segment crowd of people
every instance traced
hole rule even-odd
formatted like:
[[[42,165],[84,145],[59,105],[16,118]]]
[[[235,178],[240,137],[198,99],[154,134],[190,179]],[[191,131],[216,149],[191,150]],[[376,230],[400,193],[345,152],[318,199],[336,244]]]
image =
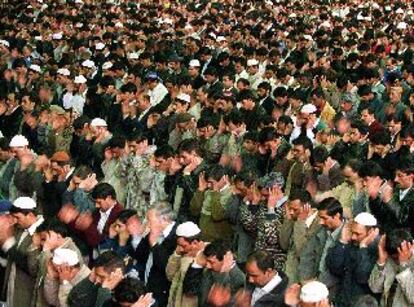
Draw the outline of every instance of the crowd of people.
[[[414,306],[414,244],[414,3],[409,0],[214,0],[140,1],[116,0],[10,0],[0,3],[0,287],[0,300],[10,307],[148,306],[171,307],[224,306],[252,307],[279,306],[322,307],[380,306],[393,307]]]

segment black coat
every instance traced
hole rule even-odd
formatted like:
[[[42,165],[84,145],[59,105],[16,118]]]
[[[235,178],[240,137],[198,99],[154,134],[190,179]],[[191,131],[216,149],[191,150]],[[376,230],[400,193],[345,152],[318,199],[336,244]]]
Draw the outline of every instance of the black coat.
[[[283,272],[281,272],[277,274],[282,278],[282,280],[271,292],[263,296],[258,300],[255,303],[252,307],[282,307],[287,306],[284,302],[284,295],[289,283],[288,278]],[[247,287],[250,292],[253,293],[255,286],[250,284]]]
[[[168,236],[163,240],[161,244],[156,244],[152,247],[150,247],[149,240],[149,235],[142,239],[135,252],[135,259],[137,260],[137,264],[141,280],[145,280],[145,271],[146,265],[150,252],[152,252],[153,258],[153,264],[150,270],[148,280],[146,285],[148,292],[153,293],[153,297],[157,302],[158,306],[167,306],[171,282],[167,279],[166,272],[166,267],[170,256],[174,253],[176,246],[176,229],[178,225],[175,224]]]

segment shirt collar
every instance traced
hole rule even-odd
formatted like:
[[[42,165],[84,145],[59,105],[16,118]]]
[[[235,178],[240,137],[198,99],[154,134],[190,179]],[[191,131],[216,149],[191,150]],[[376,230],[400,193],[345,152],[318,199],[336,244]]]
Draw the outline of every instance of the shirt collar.
[[[171,232],[175,224],[175,222],[173,222],[169,224],[162,232],[162,233],[164,237],[164,238],[168,237],[168,236]]]
[[[282,278],[278,275],[280,274],[276,274],[265,286],[261,288],[261,290],[267,293],[269,293],[279,285],[282,280]]]
[[[307,227],[308,228],[309,228],[315,219],[318,213],[318,212],[316,209],[315,212],[308,217],[307,218],[305,221],[305,223]]]
[[[115,207],[116,203],[106,211],[104,212],[100,211],[100,215],[102,216],[103,215],[109,216],[114,207]]]
[[[34,236],[33,235],[35,232],[38,226],[40,226],[44,221],[44,219],[42,215],[39,215],[36,222],[30,226],[27,230],[30,235],[30,236]]]

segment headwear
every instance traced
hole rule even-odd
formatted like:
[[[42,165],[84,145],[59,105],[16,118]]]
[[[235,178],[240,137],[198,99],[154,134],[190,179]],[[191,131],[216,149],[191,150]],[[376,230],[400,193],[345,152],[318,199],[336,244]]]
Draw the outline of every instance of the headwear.
[[[351,103],[354,103],[354,98],[352,94],[350,93],[344,93],[341,98],[342,100],[343,101]]]
[[[404,11],[401,7],[397,9],[396,12],[398,14],[404,14]]]
[[[95,63],[91,60],[87,59],[89,60],[86,60],[82,62],[82,66],[87,68],[91,68],[95,67]]]
[[[93,127],[107,127],[107,124],[105,120],[100,118],[94,118],[91,122],[90,126],[91,125]]]
[[[58,115],[65,115],[66,113],[66,111],[61,107],[57,105],[51,105],[49,108],[50,111],[56,113]]]
[[[63,34],[60,32],[58,33],[56,33],[52,34],[52,39],[57,40],[61,40],[63,38]]]
[[[65,76],[70,76],[70,71],[66,68],[61,68],[57,70],[57,74],[58,74]]]
[[[407,29],[407,23],[405,22],[399,22],[397,26],[397,30],[398,29],[404,30]]]
[[[223,36],[218,36],[216,40],[217,42],[221,42],[226,41],[228,40]]]
[[[8,41],[4,40],[0,40],[0,45],[2,45],[6,47],[10,47],[10,43]]]
[[[199,60],[198,59],[194,59],[190,61],[189,64],[190,67],[200,67],[201,65]]]
[[[303,35],[303,38],[309,41],[313,41],[313,40],[312,36],[308,35]]]
[[[36,203],[32,198],[28,197],[19,197],[13,202],[13,206],[16,208],[28,210],[31,210],[36,208]]]
[[[303,286],[301,289],[300,296],[300,300],[304,303],[317,303],[327,298],[328,298],[329,294],[328,287],[327,289],[326,285],[318,281],[311,281]]]
[[[278,184],[279,187],[283,187],[285,182],[283,177],[281,173],[277,172],[272,172],[262,177],[257,180],[257,186],[259,186],[261,188],[271,188]]]
[[[1,200],[0,203],[0,215],[3,215],[8,214],[13,205],[9,200]]]
[[[187,238],[193,237],[201,233],[201,231],[199,227],[194,223],[189,221],[190,222],[186,222],[179,225],[176,230],[176,234],[178,237],[182,237]]]
[[[36,72],[40,73],[41,71],[41,70],[40,66],[36,64],[31,64],[33,65],[30,65],[29,69]]]
[[[29,144],[28,140],[22,135],[15,135],[11,140],[9,144],[9,147],[21,147],[28,146]]]
[[[191,98],[190,95],[183,93],[179,93],[176,97],[177,100],[179,100],[183,101],[187,103],[190,103],[191,102]]]
[[[187,113],[181,113],[176,116],[175,121],[176,124],[185,123],[189,122],[193,117],[191,114]]]
[[[130,59],[139,59],[139,54],[136,52],[130,52],[132,53],[128,53],[127,58]]]
[[[317,111],[316,107],[312,104],[306,104],[304,105],[303,105],[301,109],[301,113],[310,114],[315,113]]]
[[[147,72],[146,79],[149,80],[158,80],[158,76],[157,73],[153,72],[149,72],[148,74]]]
[[[103,50],[105,48],[105,44],[101,42],[100,42],[98,43],[97,43],[95,47],[97,51],[98,50]]]
[[[70,161],[70,158],[68,154],[64,151],[58,151],[53,154],[50,160],[56,162],[66,162]]]
[[[259,64],[258,60],[254,59],[250,59],[247,61],[247,65],[248,67],[251,66],[255,66]]]
[[[377,225],[377,221],[375,217],[371,214],[366,212],[362,212],[355,217],[354,221],[359,224],[365,226],[371,226],[369,227],[375,226]]]
[[[78,75],[80,76],[76,76],[74,82],[76,84],[83,84],[87,82],[87,79],[82,75]]]
[[[113,64],[112,63],[108,61],[108,62],[103,63],[102,68],[103,70],[107,70],[113,67]]]
[[[76,252],[70,249],[61,248],[57,248],[54,252],[52,260],[54,264],[59,265],[66,264],[70,266],[73,266],[79,263],[79,258]]]

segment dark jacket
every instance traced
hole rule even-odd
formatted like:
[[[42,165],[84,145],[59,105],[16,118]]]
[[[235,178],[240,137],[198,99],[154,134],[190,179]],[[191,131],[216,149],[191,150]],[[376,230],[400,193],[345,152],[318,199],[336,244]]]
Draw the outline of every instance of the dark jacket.
[[[334,246],[329,250],[326,259],[326,265],[331,273],[340,278],[340,287],[334,299],[335,306],[352,306],[353,303],[358,296],[367,295],[373,295],[373,294],[369,287],[368,282],[371,272],[377,260],[378,254],[377,252],[378,238],[366,248],[361,248],[358,246],[351,244],[347,244],[345,245],[340,242],[336,242]]]
[[[283,272],[279,272],[278,275],[279,274],[282,279],[282,280],[270,293],[266,294],[259,299],[255,303],[252,307],[282,307],[287,306],[284,302],[284,298],[285,292],[288,286],[289,281],[287,277]],[[255,288],[254,286],[249,284],[247,287],[249,291],[253,293],[253,292]]]
[[[166,275],[166,268],[169,258],[173,253],[176,247],[176,229],[178,225],[175,224],[168,236],[159,244],[158,243],[151,247],[149,243],[149,235],[142,239],[135,252],[135,257],[139,271],[141,280],[145,280],[145,270],[149,255],[152,253],[153,260],[153,264],[150,270],[146,286],[148,291],[152,293],[159,306],[166,306],[168,302],[169,291],[171,284]]]

